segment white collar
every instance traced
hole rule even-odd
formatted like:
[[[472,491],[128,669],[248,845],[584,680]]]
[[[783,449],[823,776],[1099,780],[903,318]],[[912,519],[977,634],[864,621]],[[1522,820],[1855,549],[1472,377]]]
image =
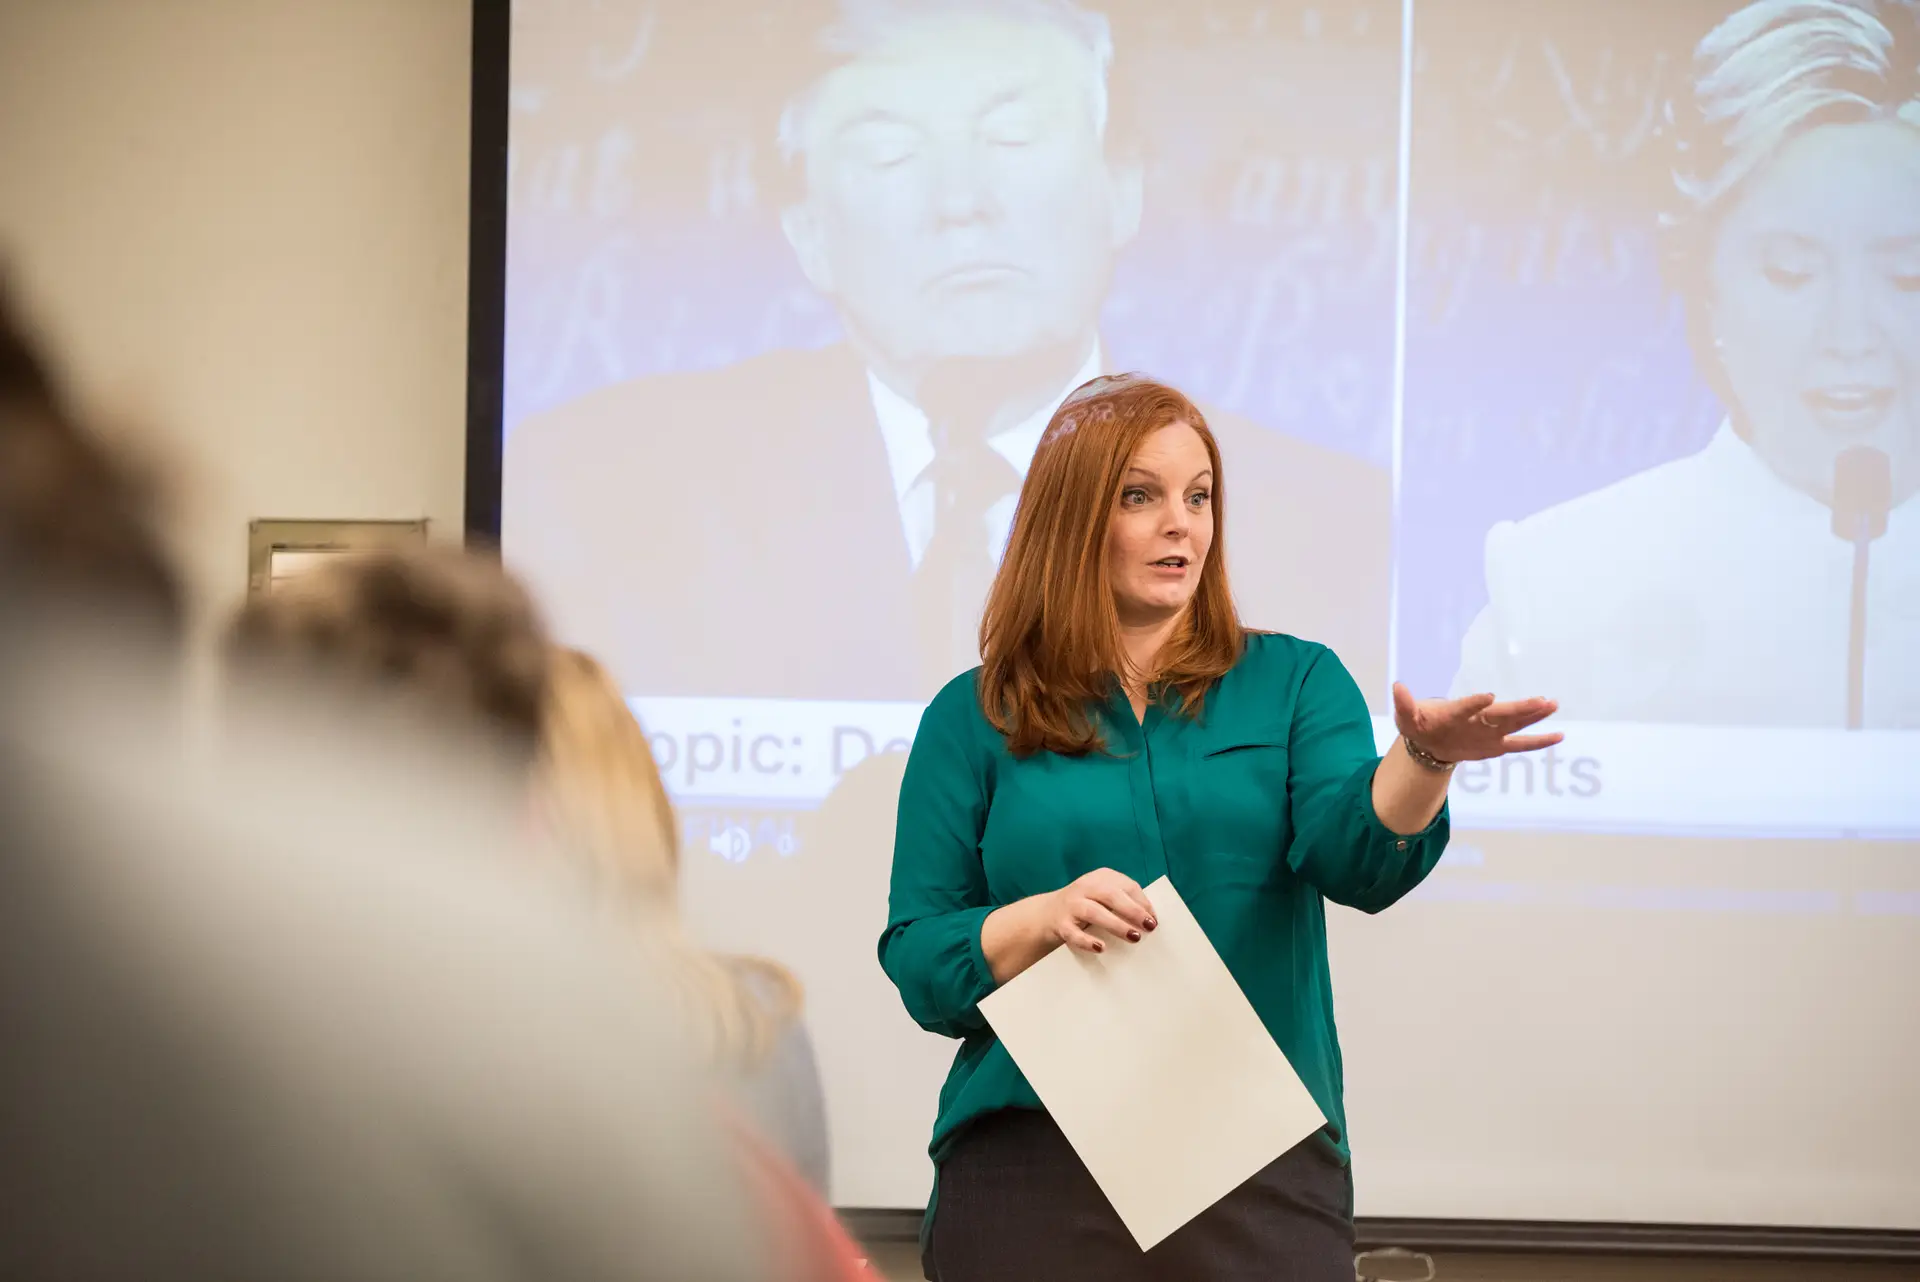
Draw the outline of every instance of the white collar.
[[[935,456],[929,417],[916,405],[887,386],[869,369],[867,373],[871,399],[886,448],[897,499],[903,500]],[[1023,479],[1045,429],[1059,404],[1076,388],[1103,373],[1103,352],[1097,340],[1085,362],[1053,399],[1032,416],[989,438],[989,444]]]
[[[1829,506],[1781,478],[1751,444],[1733,429],[1729,420],[1723,420],[1708,444],[1698,453],[1697,458],[1708,463],[1749,502],[1755,505],[1754,510],[1774,512],[1784,517],[1791,511],[1793,518],[1826,523],[1832,518]],[[1911,501],[1895,506],[1893,518],[1896,522],[1907,519],[1899,514],[1913,507],[1920,515],[1920,506]]]

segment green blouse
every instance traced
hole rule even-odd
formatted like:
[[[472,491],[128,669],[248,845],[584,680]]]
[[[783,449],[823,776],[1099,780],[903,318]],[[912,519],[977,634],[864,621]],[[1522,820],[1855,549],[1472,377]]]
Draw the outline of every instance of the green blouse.
[[[1118,688],[1100,718],[1110,751],[1077,758],[1043,753],[1017,761],[981,712],[974,671],[949,683],[928,706],[913,745],[901,787],[887,926],[879,944],[880,962],[918,1024],[962,1041],[941,1094],[930,1150],[938,1164],[967,1122],[995,1110],[1042,1105],[977,1008],[995,985],[980,944],[983,920],[997,907],[1062,887],[1097,867],[1111,867],[1145,885],[1167,874],[1330,1122],[1318,1137],[1342,1163],[1347,1157],[1340,1050],[1335,1032],[1322,900],[1376,913],[1410,892],[1436,864],[1447,841],[1446,809],[1419,835],[1398,836],[1378,821],[1370,796],[1378,759],[1365,699],[1339,659],[1327,647],[1284,635],[1250,633],[1244,655],[1211,692],[1197,721],[1153,702],[1138,722]]]

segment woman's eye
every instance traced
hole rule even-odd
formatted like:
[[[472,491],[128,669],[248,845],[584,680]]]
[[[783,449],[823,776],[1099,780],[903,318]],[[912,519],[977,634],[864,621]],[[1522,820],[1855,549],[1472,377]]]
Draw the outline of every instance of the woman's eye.
[[[1810,283],[1829,263],[1829,250],[1816,239],[1795,233],[1778,232],[1763,236],[1754,247],[1761,272],[1773,286],[1786,290],[1796,290]]]
[[[1210,493],[1204,490],[1192,493],[1189,497],[1189,504],[1197,509],[1205,506],[1210,500]]]
[[[1770,263],[1764,266],[1764,272],[1767,278],[1772,284],[1785,289],[1796,290],[1804,286],[1812,279],[1813,273],[1808,270],[1799,269],[1780,264]]]
[[[1138,506],[1146,502],[1148,498],[1146,491],[1139,488],[1128,488],[1122,492],[1122,500],[1123,504]]]

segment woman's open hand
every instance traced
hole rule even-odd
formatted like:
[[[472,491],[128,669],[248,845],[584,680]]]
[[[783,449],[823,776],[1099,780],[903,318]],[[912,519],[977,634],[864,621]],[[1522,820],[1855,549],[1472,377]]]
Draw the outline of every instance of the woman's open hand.
[[[1559,707],[1555,701],[1541,697],[1497,703],[1491,694],[1475,694],[1456,699],[1416,700],[1405,685],[1396,682],[1393,688],[1395,722],[1403,739],[1441,761],[1458,762],[1495,758],[1512,753],[1537,751],[1561,742],[1563,735],[1556,733],[1526,735],[1517,733],[1551,716]]]
[[[1141,887],[1127,876],[1107,867],[1086,874],[1046,898],[1045,920],[1050,939],[1082,951],[1103,952],[1104,944],[1092,932],[1097,929],[1134,943],[1158,925],[1151,906]]]

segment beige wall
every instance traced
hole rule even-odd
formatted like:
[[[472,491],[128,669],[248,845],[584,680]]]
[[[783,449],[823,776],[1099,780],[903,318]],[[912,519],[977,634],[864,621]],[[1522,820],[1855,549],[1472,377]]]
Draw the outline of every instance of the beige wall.
[[[181,555],[206,618],[224,611],[245,589],[246,521],[253,517],[431,518],[443,534],[458,535],[462,506],[470,20],[468,0],[0,0],[0,244],[16,288],[87,398],[176,468]]]

